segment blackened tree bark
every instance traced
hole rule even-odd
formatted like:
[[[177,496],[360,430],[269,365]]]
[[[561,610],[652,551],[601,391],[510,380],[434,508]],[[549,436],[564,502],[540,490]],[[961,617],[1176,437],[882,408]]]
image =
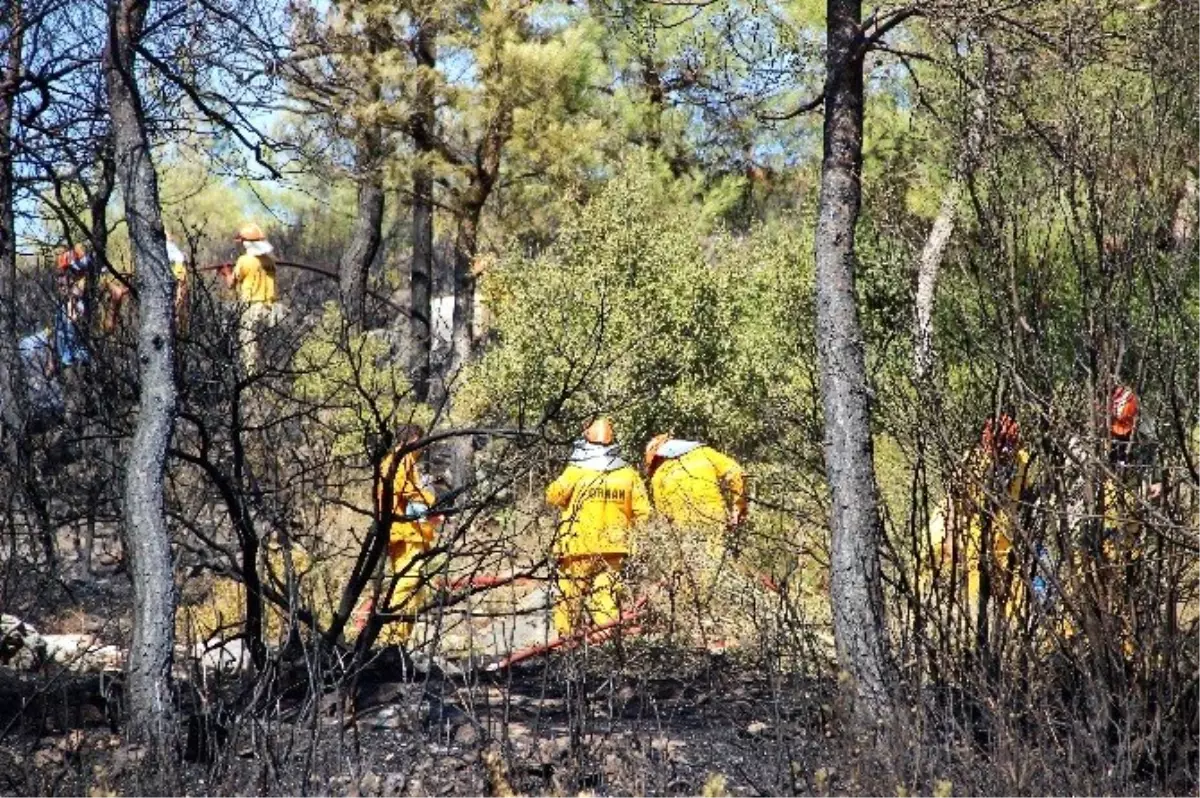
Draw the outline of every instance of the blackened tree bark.
[[[24,383],[17,344],[16,295],[16,265],[17,257],[14,208],[13,130],[15,101],[20,88],[23,39],[22,4],[15,0],[7,6],[7,15],[3,22],[5,36],[3,69],[0,73],[0,415],[0,435],[4,440],[6,460],[17,476],[25,469],[22,460],[24,434]]]
[[[90,230],[88,234],[96,267],[90,270],[87,276],[88,282],[86,295],[88,304],[86,318],[94,319],[98,308],[98,278],[101,271],[109,268],[107,253],[108,234],[107,209],[115,184],[115,158],[111,128],[101,141],[96,154],[96,160],[99,167],[98,180],[88,197]]]
[[[97,182],[89,199],[89,209],[91,226],[90,239],[94,254],[103,264],[107,264],[107,245],[108,241],[107,210],[115,184],[115,157],[111,130],[104,138],[96,156],[100,169]]]
[[[117,175],[123,195],[139,295],[138,353],[140,390],[138,413],[125,478],[125,534],[134,598],[133,637],[128,656],[127,704],[130,735],[162,746],[173,715],[171,692],[175,599],[170,540],[164,505],[164,473],[167,449],[173,430],[177,399],[174,381],[174,283],[168,261],[156,178],[135,71],[135,55],[151,0],[108,0],[108,43],[105,55],[105,70],[112,124]]]
[[[385,205],[382,166],[379,158],[381,134],[379,126],[367,131],[360,147],[360,172],[357,197],[357,213],[350,240],[339,264],[339,282],[344,315],[352,329],[360,330],[366,318],[366,291],[369,269],[378,251],[382,238],[382,224]]]
[[[828,0],[824,140],[817,229],[815,238],[817,338],[825,432],[825,464],[831,491],[831,604],[836,648],[840,667],[852,677],[856,716],[862,721],[886,717],[890,709],[887,644],[885,638],[879,548],[882,529],[877,485],[873,468],[870,393],[865,366],[864,342],[855,296],[855,230],[860,208],[864,97],[863,88],[863,56],[860,0]]]
[[[365,322],[367,286],[370,267],[378,251],[382,238],[382,224],[385,204],[383,179],[384,141],[382,126],[373,121],[365,124],[357,137],[356,148],[357,211],[351,237],[339,263],[339,284],[344,315],[352,330],[360,331]],[[376,59],[388,48],[381,31],[372,25],[367,32],[367,41],[370,55]],[[382,88],[376,72],[372,71],[365,90],[365,100],[373,106],[382,101]]]
[[[3,67],[0,73],[0,439],[3,443],[3,456],[15,484],[19,485],[27,522],[32,525],[41,544],[47,563],[54,569],[57,565],[56,547],[48,510],[37,473],[30,465],[32,441],[27,434],[27,406],[26,379],[19,353],[17,323],[17,251],[14,207],[16,178],[13,164],[16,153],[15,105],[23,84],[23,52],[26,28],[29,24],[24,3],[16,1],[6,5],[3,20]]]
[[[496,112],[477,147],[468,185],[458,198],[458,226],[455,240],[453,272],[455,293],[454,302],[450,373],[454,373],[470,359],[475,332],[474,315],[476,276],[475,271],[475,259],[478,252],[478,234],[481,215],[499,174],[503,149],[512,133],[512,110],[506,106]]]
[[[412,218],[412,246],[409,345],[409,372],[415,399],[424,402],[429,393],[432,341],[432,284],[434,265],[433,234],[433,175],[428,160],[432,150],[428,144],[434,134],[435,123],[434,69],[436,65],[436,36],[429,22],[424,22],[418,27],[415,51],[420,71],[414,103],[416,110],[412,121],[417,152],[417,162],[413,175]]]
[[[459,216],[454,248],[454,299],[450,365],[444,378],[451,379],[470,359],[475,338],[475,297],[476,279],[475,260],[478,253],[478,237],[481,214],[499,173],[503,148],[512,133],[512,110],[505,106],[497,111],[476,150],[475,164],[468,187],[459,199]],[[465,486],[474,481],[474,442],[468,437],[460,436],[451,442],[451,474],[456,485]]]

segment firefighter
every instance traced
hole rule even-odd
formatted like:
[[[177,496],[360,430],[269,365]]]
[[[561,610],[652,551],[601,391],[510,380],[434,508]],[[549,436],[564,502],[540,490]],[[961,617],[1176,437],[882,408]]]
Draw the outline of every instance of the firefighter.
[[[376,495],[378,518],[384,518],[384,486],[390,478],[392,486],[392,518],[388,549],[388,555],[395,584],[389,609],[404,614],[415,614],[420,610],[427,594],[423,569],[423,556],[431,546],[441,519],[429,512],[437,498],[425,485],[425,481],[418,469],[420,449],[398,455],[404,447],[414,445],[424,437],[424,432],[418,425],[406,425],[397,432],[395,449],[381,460],[379,482]],[[398,621],[392,625],[386,641],[398,644],[406,643],[412,634],[413,621]]]
[[[243,366],[249,371],[256,367],[259,359],[258,340],[262,328],[273,326],[278,321],[274,250],[262,229],[256,223],[243,224],[234,239],[243,245],[245,251],[237,260],[231,269],[223,269],[222,273],[228,286],[236,289],[240,305],[239,342]]]
[[[744,471],[735,460],[702,443],[672,438],[668,433],[652,438],[645,450],[645,466],[650,480],[655,509],[675,525],[714,531],[714,541],[719,545],[726,530],[738,528],[746,518],[748,509]]]
[[[1014,550],[1022,525],[1021,512],[1034,501],[1033,487],[1036,474],[1033,455],[1022,442],[1020,425],[1009,415],[1003,413],[986,421],[978,444],[965,459],[958,481],[948,496],[942,515],[931,523],[931,543],[940,562],[940,570],[952,568],[952,583],[973,617],[977,616],[984,573],[981,565],[985,550],[990,550],[991,567],[987,571],[990,597],[1002,602],[1010,615],[1024,594],[1024,577],[1011,569],[1023,561]],[[1041,550],[1034,545],[1028,553],[1044,561]],[[964,597],[959,592],[964,572],[966,592]],[[1045,589],[1044,578],[1036,584]]]
[[[102,333],[109,334],[115,332],[121,322],[122,313],[130,292],[129,286],[133,278],[132,272],[126,272],[119,276],[115,273],[104,273],[99,280],[99,326]],[[181,335],[186,334],[189,315],[190,280],[186,264],[186,257],[168,232],[166,239],[166,247],[168,259],[175,282],[174,302],[176,329]]]
[[[609,626],[619,621],[622,588],[621,572],[631,547],[630,533],[632,526],[648,519],[650,506],[645,486],[637,471],[620,458],[611,421],[601,417],[585,428],[582,440],[576,443],[564,472],[547,488],[546,497],[548,503],[562,510],[553,552],[557,560],[559,597],[554,609],[554,626],[560,636],[566,636],[586,628]]]
[[[716,588],[720,574],[730,563],[726,553],[740,551],[740,529],[747,516],[747,500],[744,470],[735,460],[707,445],[662,434],[653,438],[645,448],[644,463],[651,486],[654,508],[681,533],[672,539],[675,578],[693,597],[683,604],[696,609],[702,641],[711,653],[725,650],[729,629],[723,629],[723,609],[728,596],[719,596]],[[695,534],[703,538],[702,560],[698,567],[687,554],[689,544],[685,536]]]
[[[56,284],[60,301],[56,312],[54,324],[54,347],[59,363],[64,367],[89,363],[90,355],[85,342],[87,327],[87,307],[86,303],[87,283],[93,260],[81,244],[60,253],[57,258]]]

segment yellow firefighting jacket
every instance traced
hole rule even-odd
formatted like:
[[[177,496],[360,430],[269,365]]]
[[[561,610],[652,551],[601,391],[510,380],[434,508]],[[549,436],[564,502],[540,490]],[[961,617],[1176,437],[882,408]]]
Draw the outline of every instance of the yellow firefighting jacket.
[[[563,510],[554,547],[555,555],[560,558],[604,554],[627,554],[630,550],[629,529],[649,517],[649,499],[643,482],[637,471],[616,456],[616,447],[582,443],[578,444],[564,472],[547,489],[546,498],[549,503]]]
[[[657,455],[663,459],[654,472],[651,483],[655,509],[673,523],[684,526],[715,527],[725,528],[730,507],[743,517],[747,506],[743,468],[731,458],[707,446],[692,442],[672,440],[662,444]],[[729,497],[728,503],[722,488],[728,491]]]
[[[233,272],[233,279],[238,288],[238,296],[241,301],[248,304],[256,303],[273,304],[276,300],[275,269],[275,260],[269,255],[258,256],[243,254],[237,259]]]
[[[404,456],[397,467],[393,483],[393,520],[390,533],[390,542],[396,542],[429,544],[433,539],[436,531],[436,520],[427,513],[437,499],[433,493],[423,488],[417,466],[418,452],[410,452]],[[381,478],[386,481],[395,455],[388,454],[381,463]],[[376,499],[382,511],[383,485],[381,481]]]

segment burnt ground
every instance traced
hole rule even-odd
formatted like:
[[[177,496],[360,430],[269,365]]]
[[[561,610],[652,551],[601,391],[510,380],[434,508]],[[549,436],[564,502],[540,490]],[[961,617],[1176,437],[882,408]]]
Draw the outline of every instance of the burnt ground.
[[[829,687],[798,676],[773,675],[745,651],[719,655],[655,644],[643,638],[620,640],[525,661],[506,670],[418,668],[396,649],[385,649],[353,678],[339,672],[335,653],[290,652],[263,674],[202,672],[177,653],[179,734],[165,766],[121,739],[121,673],[75,673],[52,662],[32,670],[0,665],[0,794],[349,794],[370,795],[579,794],[775,794],[812,790],[830,717]],[[5,574],[9,613],[29,622],[41,633],[86,634],[124,649],[128,644],[130,587],[127,575],[104,565],[91,574],[75,573],[69,565],[56,580],[10,567]]]
[[[364,671],[349,687],[313,697],[282,690],[267,711],[237,711],[232,703],[190,708],[180,728],[177,770],[154,767],[141,749],[123,747],[104,702],[95,700],[96,677],[29,677],[0,691],[8,727],[0,746],[0,790],[7,794],[129,794],[133,793],[410,795],[555,794],[761,795],[806,792],[818,786],[828,709],[818,685],[764,676],[732,656],[677,654],[612,644],[516,666],[508,672],[444,678],[438,671],[402,681],[377,668]],[[38,686],[44,695],[18,718],[12,713],[15,688],[32,696]],[[398,662],[394,652],[380,660]]]

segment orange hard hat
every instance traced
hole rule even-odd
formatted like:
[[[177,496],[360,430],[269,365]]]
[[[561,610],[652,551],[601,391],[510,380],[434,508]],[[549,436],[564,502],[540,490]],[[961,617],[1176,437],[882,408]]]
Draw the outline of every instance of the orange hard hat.
[[[235,240],[242,241],[262,241],[266,240],[266,236],[264,232],[256,223],[251,222],[242,225],[235,236]]]
[[[586,441],[593,444],[606,445],[611,445],[614,440],[614,434],[613,427],[610,420],[604,417],[600,417],[589,424],[585,429],[583,435]]]
[[[1110,403],[1112,435],[1124,438],[1132,434],[1135,427],[1139,408],[1139,399],[1135,392],[1127,386],[1119,385],[1113,389]]]
[[[644,460],[644,466],[649,469],[661,446],[671,439],[670,433],[663,433],[652,438],[646,446]]]
[[[984,449],[994,455],[1011,455],[1018,447],[1020,443],[1020,425],[1008,414],[1003,413],[995,418],[989,418],[985,423],[982,433],[981,442]]]

